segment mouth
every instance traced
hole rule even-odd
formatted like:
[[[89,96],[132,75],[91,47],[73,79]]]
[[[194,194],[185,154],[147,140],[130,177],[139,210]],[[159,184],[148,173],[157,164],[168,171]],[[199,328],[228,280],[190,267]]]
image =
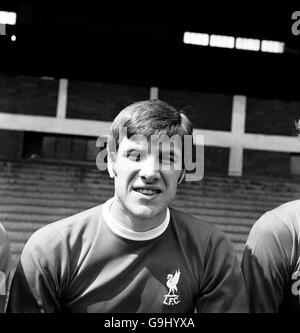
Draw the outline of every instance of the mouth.
[[[159,194],[163,191],[159,189],[149,188],[137,187],[132,189],[134,190],[134,191],[146,196],[150,196],[148,197]]]

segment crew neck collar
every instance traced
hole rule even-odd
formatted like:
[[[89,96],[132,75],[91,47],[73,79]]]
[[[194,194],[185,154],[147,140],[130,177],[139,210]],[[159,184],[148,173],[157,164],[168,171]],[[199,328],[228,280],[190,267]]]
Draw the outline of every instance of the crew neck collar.
[[[166,217],[162,223],[158,226],[150,230],[144,232],[140,232],[134,231],[120,224],[118,220],[113,217],[111,213],[111,206],[113,202],[114,198],[111,198],[104,203],[103,208],[103,216],[107,224],[112,232],[122,237],[130,240],[139,241],[144,241],[154,239],[161,235],[165,231],[169,224],[170,218],[170,214],[168,206],[167,208]]]

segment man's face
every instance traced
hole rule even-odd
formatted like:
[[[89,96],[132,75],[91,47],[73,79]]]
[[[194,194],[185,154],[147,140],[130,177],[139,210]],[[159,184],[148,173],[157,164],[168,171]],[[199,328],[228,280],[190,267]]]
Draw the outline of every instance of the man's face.
[[[166,208],[175,196],[179,179],[182,174],[182,168],[177,166],[180,164],[182,152],[181,142],[177,141],[172,144],[159,144],[152,142],[140,137],[134,136],[129,139],[125,136],[120,143],[118,151],[112,163],[115,174],[115,194],[118,198],[121,204],[122,211],[129,217],[135,219],[153,219],[161,217],[165,212]]]

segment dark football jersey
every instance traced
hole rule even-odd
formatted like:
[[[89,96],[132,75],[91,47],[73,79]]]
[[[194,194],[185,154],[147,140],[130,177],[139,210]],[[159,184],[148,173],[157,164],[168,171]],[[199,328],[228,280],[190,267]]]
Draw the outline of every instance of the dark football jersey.
[[[142,233],[130,232],[117,227],[109,212],[110,199],[106,203],[60,221],[48,225],[35,232],[25,246],[13,279],[7,312],[72,312],[133,313],[137,312],[152,313],[176,313],[199,312],[247,312],[244,284],[240,267],[232,244],[220,230],[189,215],[171,208],[168,211],[168,219],[157,230]]]
[[[296,200],[284,204],[264,214],[254,225],[250,232],[246,245],[242,261],[242,266],[250,308],[250,312],[300,312],[300,222],[300,200]]]

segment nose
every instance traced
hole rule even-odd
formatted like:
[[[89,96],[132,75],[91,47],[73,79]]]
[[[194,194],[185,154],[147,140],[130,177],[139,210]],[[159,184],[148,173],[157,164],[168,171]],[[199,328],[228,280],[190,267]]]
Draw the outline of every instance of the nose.
[[[159,165],[154,156],[148,156],[141,164],[141,169],[140,167],[139,175],[143,180],[144,181],[148,183],[152,183],[156,182],[159,178],[160,176],[159,169]]]

